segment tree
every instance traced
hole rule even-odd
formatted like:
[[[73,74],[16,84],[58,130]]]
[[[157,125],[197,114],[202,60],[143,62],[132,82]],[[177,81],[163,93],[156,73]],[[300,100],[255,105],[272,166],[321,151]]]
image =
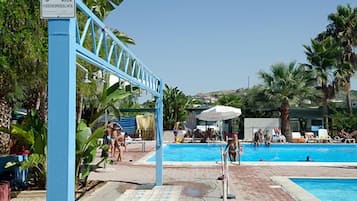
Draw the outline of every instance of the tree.
[[[11,111],[11,107],[9,103],[7,95],[11,92],[11,88],[9,87],[13,87],[17,85],[11,82],[15,81],[11,77],[15,76],[11,70],[8,66],[4,57],[0,55],[0,127],[10,128]],[[9,144],[10,140],[10,135],[6,133],[2,132],[0,132],[0,155],[4,154],[8,154],[10,150]]]
[[[103,20],[110,12],[121,4],[124,0],[83,0],[84,4],[99,18]]]
[[[311,80],[308,73],[306,73],[304,66],[298,65],[294,62],[290,62],[289,64],[279,63],[271,65],[271,73],[260,71],[259,74],[263,80],[265,89],[264,90],[266,95],[271,99],[276,98],[281,101],[280,109],[280,113],[282,132],[287,138],[287,140],[291,141],[290,120],[289,113],[290,115],[290,102],[297,102],[310,96],[313,89],[311,85]]]
[[[262,85],[257,85],[249,89],[244,92],[243,100],[242,113],[242,117],[260,118],[275,117],[279,117],[279,114],[277,114],[279,110],[279,100],[275,97],[268,97],[265,92],[265,87]]]
[[[113,111],[115,115],[115,116],[120,117],[120,112],[118,106],[115,106],[117,102],[122,100],[127,97],[129,97],[131,93],[130,89],[127,88],[119,89],[119,83],[117,83],[109,87],[108,86],[104,86],[102,94],[98,96],[97,104],[89,106],[88,109],[90,112],[89,118],[88,118],[91,123],[90,127],[94,128],[93,127],[102,114],[104,114],[107,109],[109,109]],[[107,81],[105,85],[109,85]]]
[[[5,132],[11,135],[11,136],[16,142],[14,146],[22,151],[21,148],[23,146],[30,151],[31,154],[28,159],[29,160],[18,163],[13,164],[7,167],[15,165],[21,165],[21,168],[29,169],[29,175],[27,179],[28,183],[35,186],[43,188],[46,186],[46,173],[47,167],[46,163],[47,145],[47,126],[45,122],[41,119],[39,114],[33,110],[27,114],[25,118],[24,123],[20,124],[12,124],[9,130],[8,128],[0,127],[0,130]]]
[[[337,63],[337,59],[341,53],[341,50],[333,39],[332,37],[328,37],[320,41],[315,39],[311,40],[311,46],[304,45],[305,51],[309,64],[304,64],[304,66],[311,70],[311,73],[315,81],[316,88],[322,92],[323,112],[325,124],[325,128],[328,129],[328,100],[334,97],[335,93],[335,85],[333,82],[333,69]]]
[[[335,84],[336,92],[338,92],[340,87],[342,87],[346,98],[346,104],[347,110],[351,115],[352,113],[352,105],[350,92],[351,90],[351,77],[354,75],[355,71],[353,66],[352,63],[345,61],[339,61],[334,72],[334,82]]]
[[[40,114],[43,119],[45,118],[47,78],[47,70],[46,66],[47,62],[47,29],[47,22],[39,18],[39,5],[37,1],[28,1],[20,0],[18,1],[0,1],[0,80],[1,84],[0,89],[0,112],[0,122],[3,122],[2,126],[9,127],[10,123],[12,108],[27,102],[32,104],[25,104],[32,106],[27,108],[29,112],[33,107],[42,112]],[[0,140],[2,145],[7,144],[2,140]],[[5,150],[8,150],[8,146],[4,146]],[[1,139],[4,135],[1,135]]]
[[[87,179],[92,168],[90,164],[92,164],[96,157],[97,152],[98,148],[107,149],[107,145],[98,145],[98,139],[103,137],[104,130],[104,126],[97,128],[92,134],[91,128],[87,127],[87,126],[84,122],[80,122],[77,126],[76,133],[76,155],[75,168],[76,184],[85,186],[87,183]],[[105,161],[107,157],[106,155],[103,160],[99,161],[96,166]]]
[[[355,131],[357,127],[357,116],[355,115],[350,115],[349,113],[341,112],[337,112],[331,115],[332,121],[332,128],[337,131],[345,130],[345,131],[349,133]]]
[[[243,105],[242,99],[241,97],[234,94],[227,94],[229,95],[224,95],[218,98],[220,99],[217,100],[217,104],[221,105],[230,106],[238,108],[241,108]]]
[[[165,84],[165,87],[163,97],[163,104],[164,106],[163,110],[164,128],[167,129],[172,129],[174,125],[175,121],[176,122],[184,121],[186,118],[186,111],[185,109],[191,104],[192,100],[191,98],[187,96],[181,91],[176,87],[172,88]]]
[[[331,36],[337,43],[341,47],[342,53],[338,59],[337,68],[335,72],[335,76],[336,90],[339,86],[343,87],[346,98],[346,102],[348,111],[352,114],[352,107],[350,93],[351,88],[351,84],[350,80],[354,73],[357,69],[357,59],[356,55],[353,50],[357,44],[357,8],[353,8],[349,5],[345,6],[337,6],[337,12],[329,15],[328,18],[331,23],[327,26],[327,30],[319,35],[327,36]]]

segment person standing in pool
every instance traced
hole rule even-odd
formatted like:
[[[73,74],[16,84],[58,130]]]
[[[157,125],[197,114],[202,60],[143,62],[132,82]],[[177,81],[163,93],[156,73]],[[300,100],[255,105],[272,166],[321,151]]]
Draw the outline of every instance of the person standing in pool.
[[[307,162],[312,161],[311,157],[309,155],[306,157],[306,161],[309,161]]]
[[[239,142],[237,134],[233,134],[233,139],[228,141],[228,145],[227,143],[228,148],[229,158],[231,162],[233,162],[237,161],[237,156],[241,150],[240,142]]]
[[[259,146],[260,144],[261,137],[263,134],[261,129],[258,130],[258,131],[254,133],[254,146]]]
[[[177,137],[179,129],[179,122],[176,122],[174,125],[173,131],[174,137],[174,141],[176,144],[177,140]]]
[[[269,147],[271,143],[272,139],[272,134],[270,132],[266,131],[265,138],[264,136],[265,144],[268,148]]]

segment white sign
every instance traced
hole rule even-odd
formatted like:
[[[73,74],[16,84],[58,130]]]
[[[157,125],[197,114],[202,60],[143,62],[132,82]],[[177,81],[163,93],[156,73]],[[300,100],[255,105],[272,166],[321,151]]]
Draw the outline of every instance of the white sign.
[[[41,7],[40,5],[41,11],[41,18],[73,18],[75,17],[76,9],[76,5],[75,0],[41,0]]]

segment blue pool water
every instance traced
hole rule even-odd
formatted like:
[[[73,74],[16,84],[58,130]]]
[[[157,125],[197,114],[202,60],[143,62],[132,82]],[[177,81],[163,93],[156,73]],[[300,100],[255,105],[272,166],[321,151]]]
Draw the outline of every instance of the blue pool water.
[[[357,179],[313,179],[291,178],[292,181],[300,186],[309,192],[322,201],[355,201],[357,198]]]
[[[243,144],[243,153],[241,156],[241,161],[254,162],[260,161],[283,162],[294,162],[305,161],[307,156],[311,158],[313,162],[357,162],[357,145],[353,144],[273,144],[269,147],[262,146],[258,147],[255,147],[251,144]],[[164,145],[163,154],[163,161],[168,162],[215,162],[221,160],[220,151],[221,144],[170,144]],[[155,162],[155,155],[154,155],[147,160],[150,162]]]

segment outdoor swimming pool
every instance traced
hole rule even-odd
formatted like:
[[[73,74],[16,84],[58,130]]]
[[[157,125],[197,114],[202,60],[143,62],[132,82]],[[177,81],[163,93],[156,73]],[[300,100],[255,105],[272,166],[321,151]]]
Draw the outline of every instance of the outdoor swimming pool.
[[[273,144],[269,147],[264,146],[255,147],[251,144],[243,144],[243,153],[241,156],[241,161],[252,162],[264,161],[271,162],[302,162],[306,161],[306,157],[309,156],[313,162],[357,162],[357,144]],[[163,156],[163,162],[216,162],[221,160],[220,151],[221,144],[169,144],[164,145]],[[155,153],[146,161],[151,162],[155,162]]]
[[[297,184],[309,192],[322,201],[334,201],[339,200],[348,201],[352,201],[356,200],[357,194],[357,179],[330,179],[296,178],[290,178],[293,182]]]

